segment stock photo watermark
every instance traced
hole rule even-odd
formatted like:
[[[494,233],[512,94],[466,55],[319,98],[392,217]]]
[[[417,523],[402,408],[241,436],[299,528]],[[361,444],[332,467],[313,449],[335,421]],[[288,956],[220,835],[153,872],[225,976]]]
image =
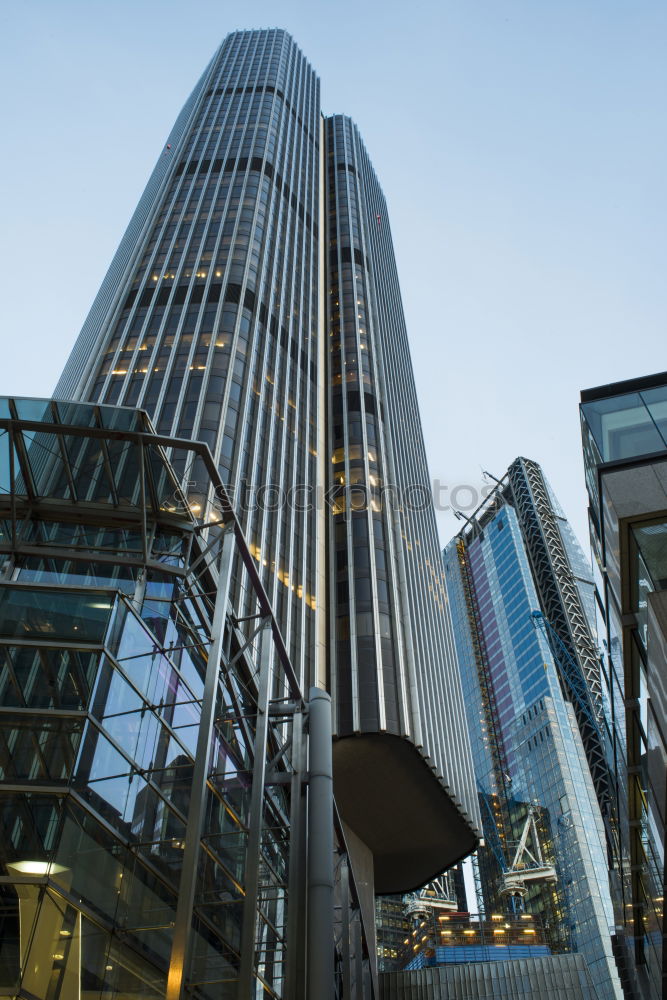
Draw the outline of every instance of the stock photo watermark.
[[[449,484],[435,478],[429,486],[423,483],[414,483],[401,486],[394,484],[372,486],[367,483],[347,484],[336,483],[327,488],[311,484],[297,484],[287,488],[279,484],[266,484],[256,487],[243,480],[237,488],[218,489],[209,501],[207,484],[190,481],[163,500],[162,506],[174,512],[186,512],[199,513],[203,502],[210,502],[211,510],[225,512],[228,502],[236,513],[262,510],[270,513],[286,509],[300,513],[328,509],[338,514],[368,510],[424,511],[433,507],[437,513],[452,511],[471,513],[497,488],[495,483],[463,483]]]

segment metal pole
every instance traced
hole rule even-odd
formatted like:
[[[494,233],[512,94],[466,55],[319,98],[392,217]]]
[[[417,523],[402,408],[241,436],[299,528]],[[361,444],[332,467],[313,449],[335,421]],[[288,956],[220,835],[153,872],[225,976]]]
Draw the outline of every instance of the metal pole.
[[[234,531],[230,525],[223,536],[221,558],[211,634],[194,767],[183,860],[165,1000],[180,1000],[186,968],[196,884],[199,850],[206,802],[206,791],[212,742],[217,689],[232,566],[235,547]]]
[[[308,937],[307,948],[308,970],[308,997],[319,1000],[334,1000],[334,923],[333,814],[332,732],[330,695],[322,689],[313,687],[310,691],[309,704],[309,778],[308,805]]]
[[[303,706],[298,706],[292,715],[292,751],[291,758],[293,771],[290,794],[290,846],[287,909],[285,989],[285,1000],[303,1000],[305,987],[304,934],[305,902],[305,838],[302,823],[304,808],[304,797],[306,764],[305,760],[304,717]]]
[[[353,926],[354,948],[354,958],[353,956],[355,975],[354,992],[353,994],[354,1000],[364,1000],[363,973],[363,943],[361,910],[357,907]]]
[[[350,895],[348,858],[344,857],[341,863],[340,872],[341,916],[341,937],[342,981],[343,988],[342,995],[345,1000],[351,1000],[352,994],[352,957],[350,937]]]

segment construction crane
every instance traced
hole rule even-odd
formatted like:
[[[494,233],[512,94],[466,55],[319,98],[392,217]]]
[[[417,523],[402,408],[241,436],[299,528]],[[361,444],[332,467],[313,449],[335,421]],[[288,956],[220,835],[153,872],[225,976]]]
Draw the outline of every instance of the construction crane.
[[[490,823],[485,824],[485,830],[488,834],[487,841],[501,869],[501,881],[500,894],[508,898],[512,910],[517,913],[523,909],[523,899],[527,893],[529,884],[539,882],[551,883],[559,881],[555,867],[544,859],[535,818],[538,814],[538,810],[533,804],[529,805],[523,828],[511,864],[507,863],[496,821],[485,794],[481,794],[482,800],[486,806]],[[530,837],[532,851],[528,846]]]
[[[500,893],[511,898],[513,909],[517,910],[517,905],[528,892],[528,884],[532,882],[554,883],[558,880],[555,867],[544,859],[535,820],[537,809],[530,804],[519,842],[511,864],[504,872]],[[528,836],[531,835],[532,851],[528,847]]]
[[[404,911],[405,916],[415,921],[423,920],[432,911],[449,912],[455,912],[459,909],[452,878],[449,873],[445,873],[429,883],[417,892],[408,894],[403,897]]]

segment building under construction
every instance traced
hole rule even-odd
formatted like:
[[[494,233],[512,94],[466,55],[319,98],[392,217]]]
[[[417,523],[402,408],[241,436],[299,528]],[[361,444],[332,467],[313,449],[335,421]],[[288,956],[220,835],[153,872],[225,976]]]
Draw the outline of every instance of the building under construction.
[[[592,585],[583,554],[538,464],[519,457],[443,553],[472,746],[485,839],[476,859],[477,907],[487,916],[538,917],[553,951],[582,953],[600,998],[622,995],[611,944],[614,931],[607,862],[614,824],[610,811],[603,700],[600,692],[597,654],[591,605]]]

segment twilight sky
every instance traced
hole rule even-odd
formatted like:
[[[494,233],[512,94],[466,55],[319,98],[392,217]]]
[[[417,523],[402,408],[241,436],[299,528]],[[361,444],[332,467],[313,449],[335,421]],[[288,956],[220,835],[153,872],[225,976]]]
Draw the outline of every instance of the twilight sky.
[[[482,485],[481,468],[500,476],[517,453],[541,461],[582,542],[587,534],[577,407],[579,389],[667,369],[665,352],[667,5],[659,0],[334,0],[255,0],[244,5],[223,0],[24,0],[0,8],[0,102],[5,149],[0,166],[3,184],[2,223],[0,394],[49,395],[177,113],[222,37],[235,28],[280,26],[290,31],[322,78],[323,111],[349,113],[360,128],[388,199],[432,477],[465,508]],[[443,544],[458,523],[446,511],[439,515]]]

